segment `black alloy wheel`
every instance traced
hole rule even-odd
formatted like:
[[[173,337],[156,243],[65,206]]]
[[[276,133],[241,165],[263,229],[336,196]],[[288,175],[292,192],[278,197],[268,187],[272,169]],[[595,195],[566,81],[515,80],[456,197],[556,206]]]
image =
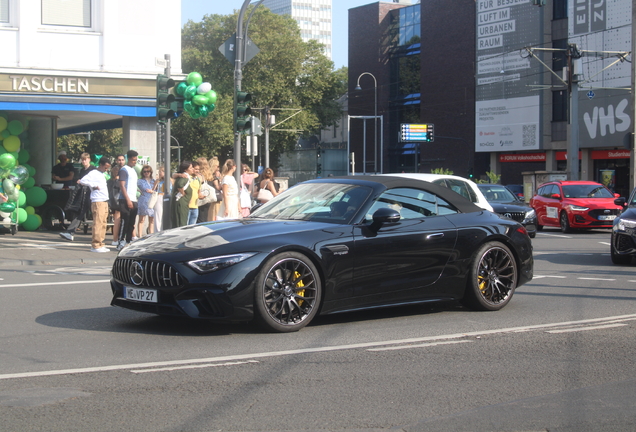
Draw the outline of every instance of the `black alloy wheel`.
[[[561,231],[564,233],[569,233],[572,231],[568,218],[566,211],[562,211],[560,215],[560,223]]]
[[[509,302],[513,295],[518,282],[517,264],[513,255],[509,248],[500,242],[491,242],[485,244],[478,250],[472,263],[464,301],[469,307],[479,310],[496,311],[501,309]]]
[[[298,331],[309,323],[318,311],[321,298],[321,283],[319,274],[313,263],[305,255],[295,252],[286,252],[275,256],[266,262],[257,279],[255,304],[256,308],[255,317],[258,323],[267,329],[277,332],[291,332]]]

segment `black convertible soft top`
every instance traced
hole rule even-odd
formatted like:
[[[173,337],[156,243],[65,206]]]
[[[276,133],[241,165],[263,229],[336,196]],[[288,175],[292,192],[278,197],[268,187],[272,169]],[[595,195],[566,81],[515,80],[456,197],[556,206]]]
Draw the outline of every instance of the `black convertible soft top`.
[[[386,175],[364,175],[360,176],[353,176],[331,177],[321,179],[311,180],[308,182],[318,182],[323,183],[328,182],[366,185],[376,189],[378,184],[384,186],[386,190],[401,187],[409,187],[424,190],[437,195],[454,205],[457,209],[463,213],[477,212],[486,211],[486,210],[476,205],[461,195],[446,187],[425,181],[401,177]]]

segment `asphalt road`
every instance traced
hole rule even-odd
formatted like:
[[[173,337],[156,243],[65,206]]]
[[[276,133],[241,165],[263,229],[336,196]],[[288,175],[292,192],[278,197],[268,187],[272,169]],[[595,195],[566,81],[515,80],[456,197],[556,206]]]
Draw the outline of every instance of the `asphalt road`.
[[[217,431],[369,431],[373,430],[452,431],[636,431],[636,276],[633,266],[619,267],[610,263],[607,231],[563,235],[557,230],[545,230],[535,238],[535,280],[519,289],[506,309],[493,313],[473,312],[451,303],[321,317],[297,334],[264,334],[249,324],[217,325],[151,316],[109,306],[108,266],[25,266],[15,270],[0,268],[0,431]]]

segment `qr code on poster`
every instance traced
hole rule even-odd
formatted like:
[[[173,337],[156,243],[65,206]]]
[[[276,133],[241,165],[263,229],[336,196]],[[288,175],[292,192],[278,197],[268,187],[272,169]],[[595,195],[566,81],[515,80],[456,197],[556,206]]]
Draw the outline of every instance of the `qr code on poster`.
[[[523,125],[523,138],[522,147],[534,147],[537,145],[536,141],[536,137],[537,125],[536,124],[532,125]]]

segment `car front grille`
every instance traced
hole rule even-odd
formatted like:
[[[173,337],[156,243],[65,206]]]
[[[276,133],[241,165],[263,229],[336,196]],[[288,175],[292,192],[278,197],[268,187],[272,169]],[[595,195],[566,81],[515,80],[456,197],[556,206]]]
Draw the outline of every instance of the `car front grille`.
[[[621,211],[617,209],[593,209],[588,212],[588,215],[597,220],[599,216],[606,215],[618,215]]]
[[[525,218],[526,213],[524,212],[506,212],[504,213],[500,213],[504,216],[514,220],[518,222],[522,222]]]
[[[132,284],[143,287],[179,287],[183,285],[185,281],[183,277],[170,265],[166,263],[128,258],[117,258],[113,266],[112,273],[113,277],[118,281],[124,284]],[[135,272],[140,275],[134,281],[132,276]]]

